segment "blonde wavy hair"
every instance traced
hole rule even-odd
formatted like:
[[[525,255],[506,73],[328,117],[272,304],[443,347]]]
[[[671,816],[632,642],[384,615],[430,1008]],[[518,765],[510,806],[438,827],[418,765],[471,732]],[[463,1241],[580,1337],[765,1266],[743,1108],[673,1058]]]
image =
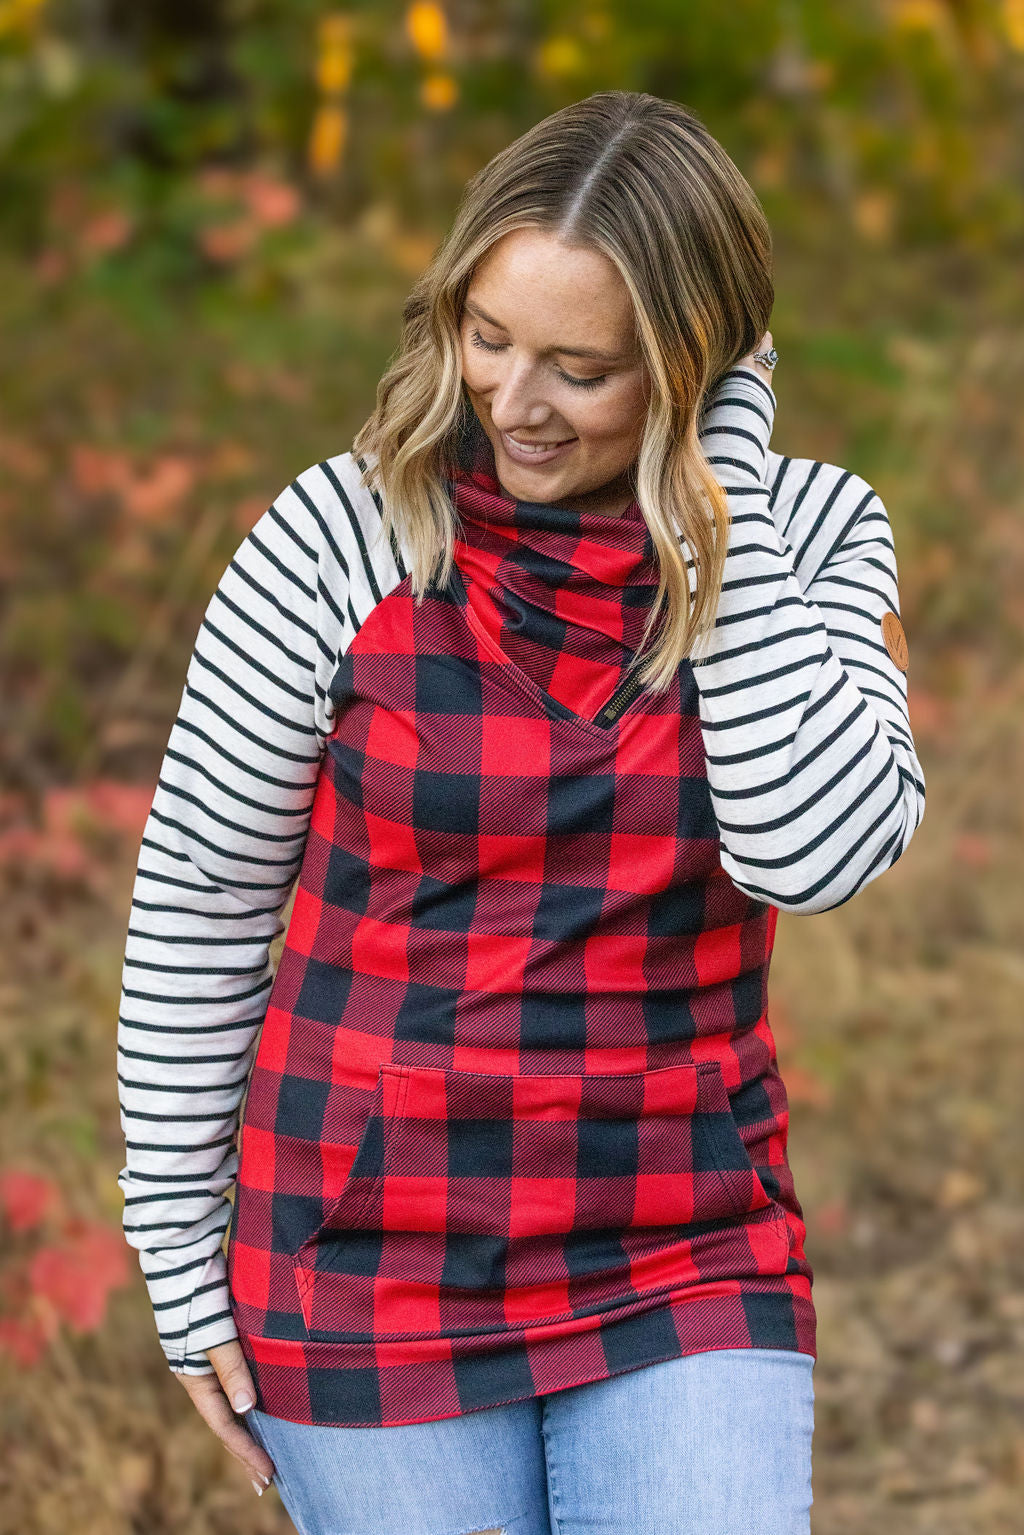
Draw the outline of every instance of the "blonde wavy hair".
[[[351,449],[382,508],[382,537],[400,533],[417,602],[433,579],[443,586],[450,577],[458,516],[443,483],[456,464],[456,442],[472,408],[462,382],[460,328],[465,299],[475,268],[492,246],[515,229],[538,228],[568,244],[599,250],[615,264],[632,297],[637,333],[651,384],[645,431],[634,470],[637,499],[653,538],[660,575],[640,651],[661,615],[660,633],[642,668],[642,681],[656,691],[667,687],[680,663],[713,630],[727,553],[728,502],[699,443],[700,411],[719,378],[754,348],[767,330],[774,298],[771,233],[757,196],[730,158],[695,115],[678,103],[641,92],[611,90],[597,93],[553,113],[505,148],[467,182],[451,228],[404,304],[402,342],[378,385],[375,410],[359,430]],[[682,540],[693,560],[693,590]]]

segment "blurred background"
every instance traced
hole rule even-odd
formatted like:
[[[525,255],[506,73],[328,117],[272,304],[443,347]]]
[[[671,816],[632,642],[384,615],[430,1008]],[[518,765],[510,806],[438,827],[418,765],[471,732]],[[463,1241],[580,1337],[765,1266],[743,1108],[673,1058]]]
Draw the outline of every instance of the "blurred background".
[[[805,1214],[819,1320],[813,1513],[816,1535],[1019,1532],[1024,1484],[1024,1166],[1022,1096],[1024,665],[1024,0],[461,0],[329,5],[317,0],[0,0],[0,945],[0,1530],[25,1535],[290,1531],[276,1491],[257,1501],[245,1473],[203,1425],[163,1361],[135,1255],[122,1240],[115,1040],[121,961],[138,843],[203,608],[239,541],[279,492],[307,465],[348,448],[398,340],[402,300],[446,231],[465,178],[540,117],[599,88],[638,88],[685,102],[723,143],[762,199],[776,238],[777,452],[839,464],[866,477],[886,502],[896,538],[913,726],[927,780],[927,815],[904,859],[842,909],[779,922],[770,1012],[791,1104],[790,1155]]]

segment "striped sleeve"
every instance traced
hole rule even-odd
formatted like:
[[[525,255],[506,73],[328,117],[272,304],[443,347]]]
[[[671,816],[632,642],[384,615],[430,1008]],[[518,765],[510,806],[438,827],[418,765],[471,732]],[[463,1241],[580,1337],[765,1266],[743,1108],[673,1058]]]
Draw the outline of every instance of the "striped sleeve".
[[[237,1117],[272,984],[269,945],[284,926],[280,916],[301,863],[316,780],[334,709],[327,690],[341,653],[380,592],[366,546],[368,493],[351,495],[351,454],[305,470],[274,502],[241,544],[208,604],[194,647],[142,839],[130,908],[117,1033],[118,1092],[127,1159],[119,1175],[126,1240],[138,1251],[162,1346],[173,1371],[186,1374],[212,1373],[204,1350],[237,1337],[230,1306],[222,1241],[231,1215],[228,1194],[237,1174]],[[395,571],[394,549],[384,546],[373,555],[380,572]]]
[[[730,504],[731,523],[723,589],[714,631],[694,659],[712,802],[719,825],[722,866],[740,889],[783,910],[810,913],[839,907],[898,860],[924,815],[925,787],[908,717],[906,678],[886,649],[880,620],[888,610],[900,615],[892,528],[881,500],[864,480],[832,465],[782,458],[767,449],[777,404],[775,394],[751,367],[732,369],[718,385],[701,422],[701,444]]]

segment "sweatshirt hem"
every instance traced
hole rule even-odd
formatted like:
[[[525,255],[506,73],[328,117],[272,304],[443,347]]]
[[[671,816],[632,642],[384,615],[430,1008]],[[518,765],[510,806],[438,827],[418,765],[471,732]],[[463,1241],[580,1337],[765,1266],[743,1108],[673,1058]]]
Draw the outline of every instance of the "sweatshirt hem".
[[[722,1284],[712,1296],[682,1298],[625,1316],[585,1318],[586,1326],[575,1332],[533,1337],[534,1329],[519,1329],[502,1350],[475,1351],[447,1337],[424,1338],[418,1345],[385,1341],[346,1343],[270,1338],[239,1329],[240,1340],[256,1390],[258,1410],[299,1424],[344,1427],[393,1426],[444,1419],[606,1379],[648,1365],[707,1351],[742,1348],[782,1349],[817,1357],[816,1316],[808,1276],[789,1274],[774,1288],[762,1281],[756,1288]]]

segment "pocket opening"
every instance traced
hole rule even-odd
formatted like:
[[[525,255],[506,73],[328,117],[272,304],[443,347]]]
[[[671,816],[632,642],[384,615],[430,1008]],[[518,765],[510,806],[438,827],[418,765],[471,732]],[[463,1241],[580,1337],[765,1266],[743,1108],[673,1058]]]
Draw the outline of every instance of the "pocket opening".
[[[697,1097],[702,1109],[696,1120],[709,1157],[717,1168],[735,1215],[753,1217],[757,1211],[773,1207],[777,1216],[784,1218],[785,1212],[775,1199],[768,1193],[755,1166],[739,1129],[720,1063],[714,1060],[697,1063],[702,1085]],[[747,1202],[742,1196],[743,1180],[750,1179],[752,1198]]]
[[[361,1229],[375,1195],[380,1194],[401,1138],[402,1106],[408,1087],[407,1068],[391,1062],[381,1062],[367,1112],[356,1145],[352,1161],[338,1192],[326,1202],[320,1223],[289,1256],[298,1273],[306,1271],[305,1258],[317,1244],[322,1234],[332,1230]],[[300,1276],[299,1286],[301,1294],[305,1283]],[[343,1214],[344,1224],[338,1222]]]
[[[678,1263],[696,1282],[784,1272],[790,1246],[785,1211],[767,1193],[741,1137],[719,1064],[705,1061],[624,1073],[510,1074],[386,1063],[348,1177],[320,1225],[292,1256],[307,1330],[314,1341],[428,1337],[446,1317],[446,1330],[466,1334],[499,1332],[622,1305],[631,1294],[652,1295]],[[381,1297],[406,1328],[380,1333],[377,1309]]]

